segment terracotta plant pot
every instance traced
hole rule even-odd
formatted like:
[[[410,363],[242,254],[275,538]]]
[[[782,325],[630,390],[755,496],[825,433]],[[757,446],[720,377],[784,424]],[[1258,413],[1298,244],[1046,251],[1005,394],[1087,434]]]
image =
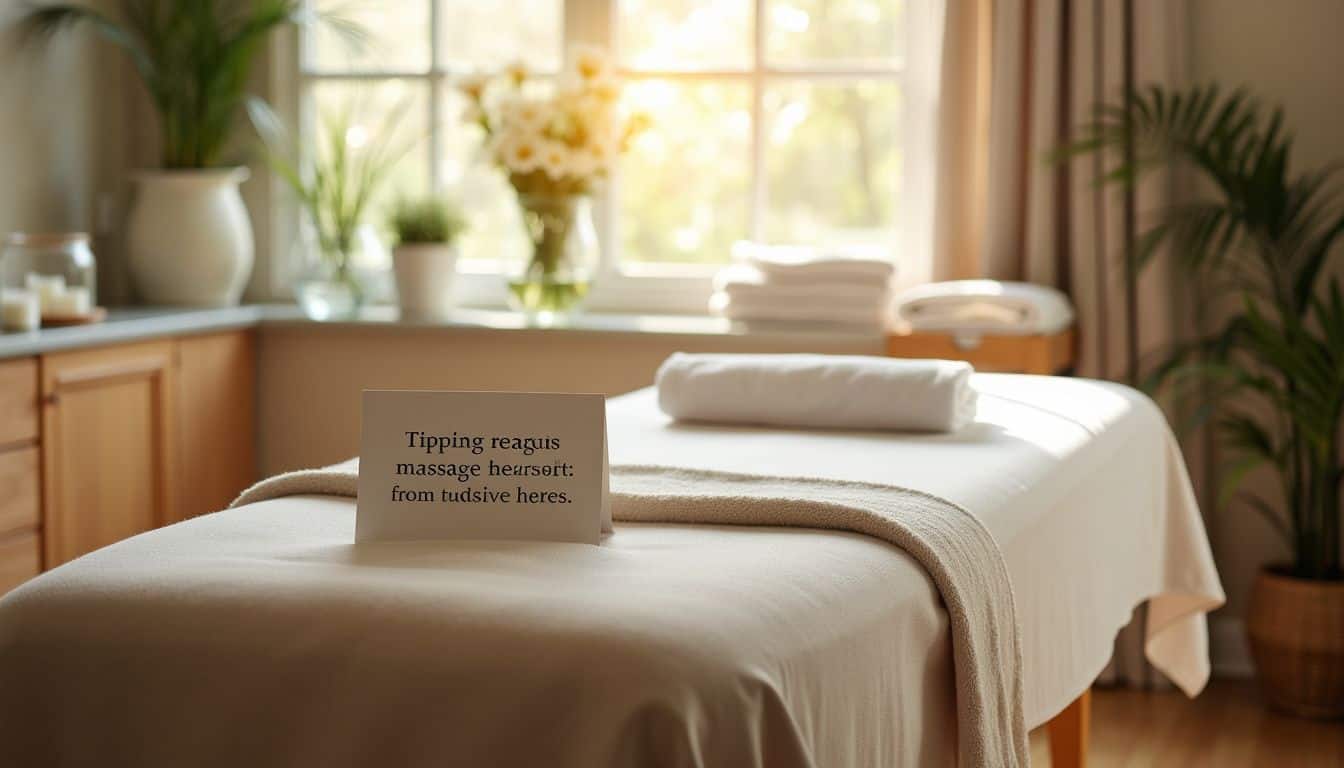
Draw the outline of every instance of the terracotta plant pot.
[[[1260,572],[1252,591],[1247,624],[1250,643],[1263,695],[1271,707],[1289,714],[1320,719],[1344,718],[1344,581],[1312,581],[1286,576],[1274,569],[1265,569]]]

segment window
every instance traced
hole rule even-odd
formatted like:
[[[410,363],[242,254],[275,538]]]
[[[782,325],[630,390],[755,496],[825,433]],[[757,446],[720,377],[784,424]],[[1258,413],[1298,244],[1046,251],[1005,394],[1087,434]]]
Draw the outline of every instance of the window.
[[[359,4],[344,0],[311,0],[317,6],[353,15],[370,30],[373,42],[357,54],[322,30],[310,31],[300,49],[300,112],[306,125],[327,104],[354,103],[371,120],[397,103],[407,110],[402,121],[428,136],[403,161],[380,206],[396,194],[454,188],[472,210],[473,228],[462,248],[469,269],[488,273],[507,250],[525,248],[508,188],[499,175],[476,159],[480,136],[460,121],[462,102],[454,88],[461,78],[521,61],[542,74],[559,71],[568,42],[597,43],[614,52],[626,77],[626,101],[653,116],[654,128],[638,139],[600,203],[599,227],[606,264],[592,303],[632,308],[703,309],[711,266],[727,261],[733,240],[818,243],[894,241],[901,193],[907,10],[925,0],[511,0],[386,0]]]

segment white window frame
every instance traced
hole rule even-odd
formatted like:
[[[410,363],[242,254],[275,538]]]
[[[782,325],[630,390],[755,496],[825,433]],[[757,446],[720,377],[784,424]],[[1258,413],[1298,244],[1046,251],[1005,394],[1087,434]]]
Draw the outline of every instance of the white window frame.
[[[906,62],[900,61],[881,66],[771,66],[765,58],[767,0],[753,0],[753,55],[750,70],[623,70],[628,83],[648,78],[693,81],[734,80],[750,85],[753,135],[750,163],[752,199],[748,209],[748,238],[761,239],[768,199],[765,165],[765,90],[769,82],[845,82],[877,80],[900,83],[906,96],[904,122],[912,108]],[[599,274],[586,304],[589,310],[649,313],[705,313],[715,265],[622,262],[616,212],[619,169],[597,203],[597,225],[602,257]],[[442,188],[438,116],[441,112],[442,86],[470,72],[454,72],[443,63],[436,34],[431,31],[431,68],[427,71],[344,71],[308,69],[302,33],[281,38],[274,47],[271,90],[278,109],[292,123],[311,127],[311,116],[305,113],[310,87],[324,81],[419,81],[429,88],[430,178],[433,189]],[[562,52],[577,43],[593,44],[617,52],[617,0],[563,0]],[[272,259],[271,280],[272,294],[285,294],[296,266],[287,257],[298,231],[298,212],[290,205],[277,205],[271,228]],[[475,306],[504,306],[507,292],[497,267],[487,262],[463,263],[458,280],[459,302]],[[908,0],[905,51],[913,51],[918,43],[914,30],[926,28],[926,0]],[[441,0],[424,0],[430,4],[430,30],[438,30]],[[905,162],[909,167],[913,146],[908,124],[902,134],[906,147]],[[272,194],[272,199],[286,200],[288,196]],[[901,179],[906,192],[915,192]],[[902,175],[912,177],[907,166]]]

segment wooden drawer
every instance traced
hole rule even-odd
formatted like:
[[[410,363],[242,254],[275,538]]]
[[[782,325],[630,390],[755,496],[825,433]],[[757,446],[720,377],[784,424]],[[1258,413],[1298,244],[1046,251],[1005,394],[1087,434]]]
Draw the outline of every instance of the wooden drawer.
[[[28,532],[0,537],[0,595],[40,573],[40,542],[36,532]]]
[[[17,442],[35,440],[39,433],[39,426],[37,361],[34,357],[0,362],[0,446]]]
[[[39,525],[40,503],[39,450],[36,445],[30,447],[0,451],[0,537],[16,531],[35,528]]]
[[[961,360],[969,362],[980,372],[1003,372],[1054,375],[1071,368],[1074,362],[1074,333],[1071,329],[1048,335],[974,335],[962,341],[952,334],[926,332],[894,334],[887,337],[887,354],[892,357]]]

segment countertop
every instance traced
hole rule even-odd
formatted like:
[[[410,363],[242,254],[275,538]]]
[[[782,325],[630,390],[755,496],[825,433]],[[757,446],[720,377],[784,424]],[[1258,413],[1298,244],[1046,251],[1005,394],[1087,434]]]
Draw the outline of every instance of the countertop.
[[[578,314],[559,325],[530,325],[521,313],[499,310],[460,308],[447,319],[426,320],[401,317],[394,306],[375,306],[364,309],[357,317],[320,322],[305,317],[294,304],[262,304],[223,308],[142,307],[110,309],[106,320],[95,324],[0,334],[0,359],[38,355],[56,351],[255,326],[317,331],[336,330],[495,332],[614,334],[649,334],[696,337],[705,335],[763,337],[777,340],[820,341],[882,345],[883,334],[875,330],[788,324],[744,324],[710,316],[589,313]]]

